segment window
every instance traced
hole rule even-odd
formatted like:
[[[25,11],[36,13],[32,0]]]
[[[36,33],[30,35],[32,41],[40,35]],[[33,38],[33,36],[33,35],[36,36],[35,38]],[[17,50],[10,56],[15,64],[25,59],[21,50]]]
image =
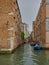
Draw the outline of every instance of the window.
[[[16,18],[14,17],[13,17],[14,19]]]
[[[49,4],[49,0],[46,0],[46,4]]]
[[[13,2],[14,4],[15,6],[15,2]]]
[[[49,29],[49,19],[46,19],[46,31],[48,31]]]
[[[18,18],[18,15],[17,16]]]

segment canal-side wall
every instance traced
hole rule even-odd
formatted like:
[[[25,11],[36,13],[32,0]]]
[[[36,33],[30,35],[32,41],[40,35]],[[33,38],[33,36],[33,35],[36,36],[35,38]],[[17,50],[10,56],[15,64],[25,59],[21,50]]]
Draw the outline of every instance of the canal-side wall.
[[[41,5],[39,9],[39,11],[35,21],[33,23],[34,35],[34,40],[38,41],[40,45],[44,48],[48,48],[49,50],[49,0],[42,0]]]
[[[21,44],[21,31],[20,26],[22,19],[21,21],[21,16],[18,4],[17,0],[0,0],[0,51],[11,51],[16,48]]]
[[[40,4],[40,6],[36,19],[33,23],[34,28],[33,26],[34,30],[34,38],[37,42],[38,40],[38,42],[41,46],[45,44],[46,42],[46,26],[45,22],[46,14],[46,0],[42,0]]]
[[[46,0],[46,43],[49,44],[49,10],[48,12],[49,8],[49,0]]]

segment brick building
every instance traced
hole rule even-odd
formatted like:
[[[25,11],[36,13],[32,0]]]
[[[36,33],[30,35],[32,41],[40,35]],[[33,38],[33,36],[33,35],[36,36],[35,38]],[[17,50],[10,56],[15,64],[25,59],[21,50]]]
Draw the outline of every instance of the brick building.
[[[46,25],[45,21],[46,15],[46,0],[41,0],[40,6],[37,17],[36,18],[35,22],[33,22],[34,35],[34,40],[38,41],[40,44],[41,45],[43,46],[46,42]]]
[[[45,46],[49,47],[49,0],[46,0],[46,21],[45,19],[46,23],[46,41],[47,45]]]
[[[21,16],[18,4],[17,0],[0,0],[0,51],[11,51],[16,48],[17,48],[20,43],[21,45],[21,32],[20,25],[22,21],[21,18]]]

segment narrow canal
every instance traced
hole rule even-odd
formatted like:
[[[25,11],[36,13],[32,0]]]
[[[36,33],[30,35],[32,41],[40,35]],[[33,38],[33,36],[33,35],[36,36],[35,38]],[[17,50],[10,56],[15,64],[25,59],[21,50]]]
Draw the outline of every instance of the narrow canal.
[[[7,55],[0,55],[0,65],[49,65],[49,51],[47,50],[48,51],[43,50],[37,51],[33,50],[33,47],[29,45],[31,44],[24,44],[24,45],[16,49],[15,53]]]

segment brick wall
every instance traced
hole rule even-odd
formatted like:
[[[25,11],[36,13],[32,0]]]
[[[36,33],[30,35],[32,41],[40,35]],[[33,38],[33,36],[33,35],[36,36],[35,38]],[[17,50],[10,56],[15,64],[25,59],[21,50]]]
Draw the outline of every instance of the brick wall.
[[[39,10],[35,21],[35,26],[36,30],[34,31],[36,36],[35,37],[36,41],[40,41],[38,42],[42,45],[46,43],[46,26],[45,22],[46,14],[46,1],[45,0],[41,0],[43,1],[41,2]]]
[[[12,42],[13,41],[14,44],[13,45],[15,48],[19,45],[21,41],[20,42],[21,38],[21,34],[20,30],[21,32],[20,25],[20,24],[22,20],[21,21],[21,16],[18,4],[17,0],[0,0],[0,47],[1,49],[4,48],[6,49],[11,47]],[[12,41],[11,40],[11,38],[13,38]]]

